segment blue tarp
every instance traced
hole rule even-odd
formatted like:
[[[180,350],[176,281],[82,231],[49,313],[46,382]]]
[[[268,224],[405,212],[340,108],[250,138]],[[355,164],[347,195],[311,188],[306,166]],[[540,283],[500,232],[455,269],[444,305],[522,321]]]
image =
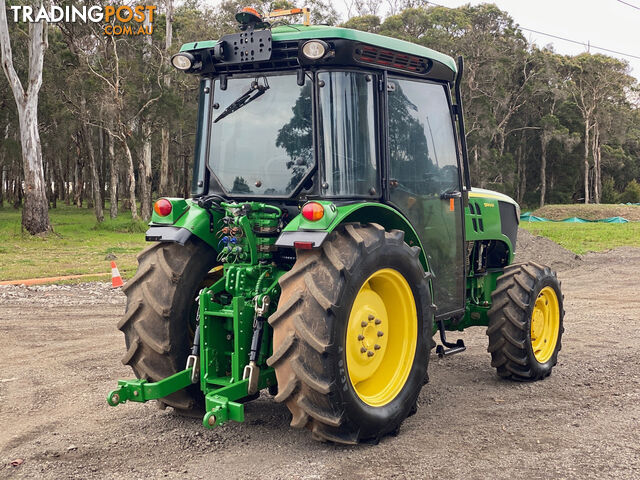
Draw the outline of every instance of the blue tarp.
[[[588,223],[592,221],[584,219],[577,217],[571,217],[559,221],[559,222],[570,223]]]
[[[548,219],[541,217],[534,216],[531,212],[526,212],[522,214],[521,213],[520,219],[521,221],[534,222],[544,222],[549,221]]]
[[[616,216],[617,217],[612,217],[600,220],[599,221],[599,222],[610,223],[626,223],[630,222],[626,219],[622,217]]]

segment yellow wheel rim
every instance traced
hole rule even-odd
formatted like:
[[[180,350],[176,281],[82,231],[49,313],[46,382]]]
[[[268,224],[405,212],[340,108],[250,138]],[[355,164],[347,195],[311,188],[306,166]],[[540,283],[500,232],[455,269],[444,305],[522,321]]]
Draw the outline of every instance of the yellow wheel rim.
[[[386,268],[377,271],[365,281],[355,298],[348,321],[345,346],[347,369],[352,386],[360,399],[367,404],[376,407],[390,403],[403,389],[413,365],[417,341],[417,313],[414,297],[410,287],[404,276],[394,269]]]
[[[540,363],[545,363],[550,359],[555,350],[559,332],[560,322],[559,303],[555,292],[552,287],[547,286],[541,290],[536,300],[532,314],[531,323],[531,341],[532,347],[536,360]]]

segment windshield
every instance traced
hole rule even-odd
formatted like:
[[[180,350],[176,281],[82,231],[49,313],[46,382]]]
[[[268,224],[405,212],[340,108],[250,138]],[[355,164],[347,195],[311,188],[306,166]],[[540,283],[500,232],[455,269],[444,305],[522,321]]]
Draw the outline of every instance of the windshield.
[[[226,191],[233,195],[261,195],[290,196],[313,166],[311,82],[305,78],[305,86],[298,85],[296,74],[264,75],[228,79],[226,91],[221,89],[219,80],[215,80],[210,141],[209,165]],[[239,100],[249,92],[252,98],[241,105]],[[269,86],[258,91],[255,86]],[[220,116],[224,112],[229,112],[224,116]]]

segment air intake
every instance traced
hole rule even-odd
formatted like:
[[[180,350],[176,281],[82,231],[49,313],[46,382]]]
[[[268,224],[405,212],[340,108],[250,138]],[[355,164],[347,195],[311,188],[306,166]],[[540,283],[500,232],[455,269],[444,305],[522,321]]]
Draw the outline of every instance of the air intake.
[[[354,59],[361,63],[380,66],[390,69],[394,69],[419,74],[426,74],[430,67],[430,62],[422,58],[376,47],[360,44],[354,49]]]

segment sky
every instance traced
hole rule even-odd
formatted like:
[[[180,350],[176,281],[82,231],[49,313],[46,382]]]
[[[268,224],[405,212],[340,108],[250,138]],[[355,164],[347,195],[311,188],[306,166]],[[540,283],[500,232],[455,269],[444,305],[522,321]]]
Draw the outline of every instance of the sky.
[[[587,44],[606,48],[638,57],[632,58],[591,48],[591,53],[605,53],[628,61],[631,69],[630,73],[640,80],[640,0],[492,0],[497,6],[508,13],[522,27],[557,36],[569,38],[582,44],[575,44],[528,31],[523,31],[526,38],[539,46],[552,45],[557,53],[574,55],[587,51]],[[436,4],[454,8],[469,3],[474,5],[488,2],[469,0],[434,0]],[[338,0],[331,2],[342,16],[346,18],[347,4],[354,0]],[[304,6],[304,0],[293,0],[298,7]],[[219,4],[221,0],[204,0],[210,4]],[[251,4],[251,0],[247,0],[247,5]],[[380,0],[382,4],[386,4],[385,0]]]
[[[520,27],[574,40],[582,43],[582,45],[575,44],[528,31],[522,31],[528,40],[540,46],[553,45],[553,50],[559,53],[575,55],[587,51],[587,45],[591,44],[591,53],[603,53],[628,61],[631,69],[631,74],[640,80],[640,0],[596,0],[492,0],[501,10],[507,11]],[[437,4],[449,7],[456,7],[469,3],[473,4],[488,3],[479,1],[437,0]],[[638,57],[632,58],[596,49],[592,46],[602,47]]]

